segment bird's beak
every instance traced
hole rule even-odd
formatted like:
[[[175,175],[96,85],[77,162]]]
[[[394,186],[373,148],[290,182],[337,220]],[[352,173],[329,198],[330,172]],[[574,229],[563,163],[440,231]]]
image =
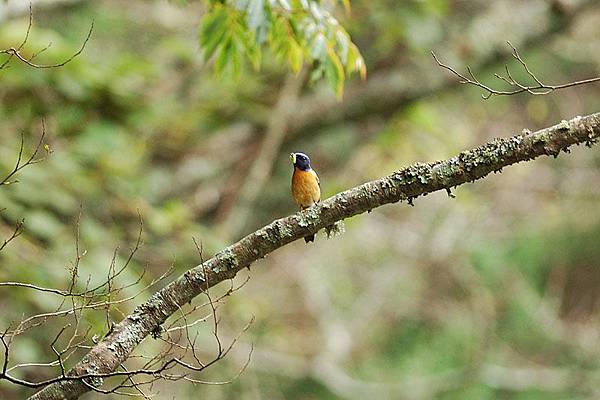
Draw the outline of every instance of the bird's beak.
[[[290,155],[290,159],[293,165],[294,164],[296,163],[296,155],[295,153],[291,153]]]

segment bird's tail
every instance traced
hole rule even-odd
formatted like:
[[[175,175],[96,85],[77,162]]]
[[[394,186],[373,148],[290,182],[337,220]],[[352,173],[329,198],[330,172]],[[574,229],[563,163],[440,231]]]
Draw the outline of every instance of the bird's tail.
[[[305,236],[304,239],[306,243],[313,242],[314,242],[315,236],[314,234],[310,234],[312,235]]]

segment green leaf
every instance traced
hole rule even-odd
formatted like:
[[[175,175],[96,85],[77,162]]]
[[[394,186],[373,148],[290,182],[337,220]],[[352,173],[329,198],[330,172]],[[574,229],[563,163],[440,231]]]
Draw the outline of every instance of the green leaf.
[[[362,80],[366,80],[367,69],[364,60],[359,51],[357,47],[351,42],[348,52],[348,58],[346,64],[346,69],[347,73],[358,72]]]
[[[250,63],[255,69],[259,69],[262,60],[261,51],[263,44],[270,47],[278,61],[286,63],[293,72],[298,73],[306,59],[318,68],[311,74],[312,78],[324,78],[340,97],[346,77],[357,71],[364,80],[366,74],[366,70],[363,58],[346,31],[324,5],[320,0],[230,0],[211,3],[208,14],[202,20],[199,37],[204,56],[208,59],[216,55],[214,67],[217,73],[223,73],[226,69],[237,75],[241,70],[245,61]],[[341,4],[349,11],[349,0],[335,0],[332,4]]]
[[[329,47],[327,53],[327,58],[325,64],[325,71],[326,79],[335,90],[338,97],[341,97],[343,94],[343,87],[345,79],[344,67],[340,59],[334,51]]]
[[[217,5],[202,19],[199,32],[199,40],[205,60],[210,59],[218,48],[227,32],[228,28],[227,24],[228,20],[228,10],[223,6]]]
[[[229,61],[232,60],[235,49],[231,38],[229,35],[226,39],[222,46],[222,47],[215,61],[215,69],[219,74],[223,74],[228,66]]]
[[[289,43],[289,47],[287,59],[289,64],[291,68],[294,73],[299,73],[303,65],[304,57],[303,51],[300,45],[292,39]]]
[[[346,65],[348,57],[349,48],[350,42],[349,37],[340,30],[337,30],[336,35],[336,43],[339,49],[339,53],[341,60],[341,62],[345,65]]]

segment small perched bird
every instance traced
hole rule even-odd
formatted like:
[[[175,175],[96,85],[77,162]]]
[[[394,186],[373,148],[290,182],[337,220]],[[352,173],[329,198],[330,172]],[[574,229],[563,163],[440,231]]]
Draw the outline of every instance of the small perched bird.
[[[309,158],[305,153],[290,153],[290,160],[293,162],[294,170],[292,177],[291,187],[292,195],[295,201],[302,210],[310,207],[320,201],[321,196],[319,179],[316,173],[311,167]],[[304,237],[305,243],[314,242],[315,234]]]

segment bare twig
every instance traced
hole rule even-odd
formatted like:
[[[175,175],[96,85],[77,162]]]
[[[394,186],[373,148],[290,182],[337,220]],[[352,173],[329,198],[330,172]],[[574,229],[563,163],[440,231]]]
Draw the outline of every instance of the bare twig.
[[[32,154],[24,161],[23,156],[25,145],[24,133],[21,133],[20,139],[20,143],[16,162],[12,170],[11,169],[0,182],[0,187],[10,185],[19,182],[18,179],[14,178],[21,170],[29,166],[37,163],[43,161],[46,157],[37,157],[43,147],[49,154],[50,150],[48,145],[43,143],[46,135],[45,124],[44,120],[42,120],[42,132],[38,142]],[[24,223],[24,219],[21,219],[15,223],[15,227],[11,235],[0,244],[0,252],[13,240],[23,232]],[[23,43],[27,40],[26,36]],[[5,209],[1,209],[2,212]]]
[[[38,142],[32,154],[25,161],[23,160],[24,144],[24,134],[21,132],[20,144],[16,163],[13,169],[0,181],[0,185],[10,185],[18,182],[18,179],[12,179],[15,175],[23,169],[29,166],[43,161],[45,157],[36,158],[42,149],[45,149],[48,153],[50,150],[49,146],[43,142],[46,136],[45,121],[42,119],[42,132]]]
[[[431,50],[431,54],[439,66],[449,71],[460,79],[459,83],[472,85],[482,89],[487,92],[481,95],[483,99],[488,99],[493,96],[504,96],[513,95],[521,93],[528,93],[534,95],[545,95],[561,89],[599,82],[600,82],[600,77],[591,78],[557,85],[551,85],[542,82],[530,68],[521,56],[516,48],[511,42],[506,41],[512,50],[512,57],[518,62],[528,75],[535,83],[531,84],[522,83],[515,79],[508,66],[509,65],[505,65],[505,71],[506,75],[494,74],[496,78],[515,88],[511,90],[497,90],[481,82],[475,75],[468,65],[467,67],[468,76],[459,72],[452,67],[441,62],[435,53]]]
[[[0,246],[0,251],[1,251],[13,240],[20,235],[23,231],[24,219],[20,219],[15,225],[15,227],[11,235],[6,239],[3,242]],[[1,282],[0,285],[2,285]]]
[[[70,279],[67,290],[60,290],[22,282],[0,282],[0,287],[18,287],[36,291],[45,294],[57,295],[63,298],[55,311],[38,314],[22,319],[14,328],[8,327],[0,335],[0,342],[4,351],[3,368],[0,374],[0,379],[24,387],[35,388],[58,382],[67,382],[73,379],[67,371],[67,360],[79,351],[92,348],[97,341],[96,336],[90,338],[91,325],[86,329],[82,329],[84,312],[102,312],[107,322],[107,335],[112,334],[113,326],[109,310],[117,305],[132,300],[169,274],[171,269],[131,297],[119,298],[119,293],[128,287],[139,284],[144,273],[133,283],[124,286],[117,283],[115,278],[129,265],[142,242],[143,223],[141,218],[136,243],[123,265],[117,268],[118,246],[114,251],[104,283],[90,289],[90,276],[83,290],[77,291],[79,264],[86,251],[81,250],[80,226],[82,213],[81,209],[75,221],[75,257],[69,268]],[[115,371],[104,374],[95,371],[82,378],[82,383],[90,390],[104,394],[113,393],[128,396],[140,395],[145,398],[150,398],[143,388],[160,379],[181,380],[193,383],[222,384],[230,381],[211,382],[198,379],[195,375],[226,357],[237,342],[240,335],[248,329],[249,323],[228,345],[223,345],[219,332],[220,320],[216,312],[225,298],[244,285],[234,286],[232,281],[230,288],[215,299],[206,289],[207,302],[193,307],[186,311],[179,305],[180,318],[176,319],[169,329],[156,329],[153,336],[167,344],[159,353],[151,357],[141,356],[145,361],[143,368],[132,368],[121,365]],[[55,358],[47,362],[35,362],[15,363],[11,358],[11,344],[15,338],[53,318],[66,317],[71,319],[54,336],[49,346]],[[207,360],[199,353],[197,345],[198,332],[194,333],[190,331],[202,322],[212,320],[212,329],[217,351]],[[18,377],[33,368],[45,368],[56,372],[56,377],[44,381],[32,381]],[[193,313],[203,310],[207,306],[210,310],[210,314],[192,318]],[[204,260],[202,245],[194,240],[201,260]],[[107,378],[120,378],[116,383],[101,385]],[[246,368],[247,362],[233,379],[237,378]],[[174,327],[179,321],[183,324]]]
[[[92,34],[94,26],[94,22],[92,21],[88,32],[84,39],[80,48],[68,58],[61,62],[53,64],[38,64],[31,61],[34,59],[40,54],[47,50],[51,47],[51,43],[40,50],[27,57],[22,54],[24,47],[28,41],[33,23],[33,14],[31,2],[29,3],[29,19],[25,37],[19,46],[4,49],[0,49],[0,54],[4,54],[8,56],[0,65],[0,70],[7,67],[11,60],[15,58],[21,62],[31,67],[41,69],[56,68],[64,66],[80,55],[86,46]]]

